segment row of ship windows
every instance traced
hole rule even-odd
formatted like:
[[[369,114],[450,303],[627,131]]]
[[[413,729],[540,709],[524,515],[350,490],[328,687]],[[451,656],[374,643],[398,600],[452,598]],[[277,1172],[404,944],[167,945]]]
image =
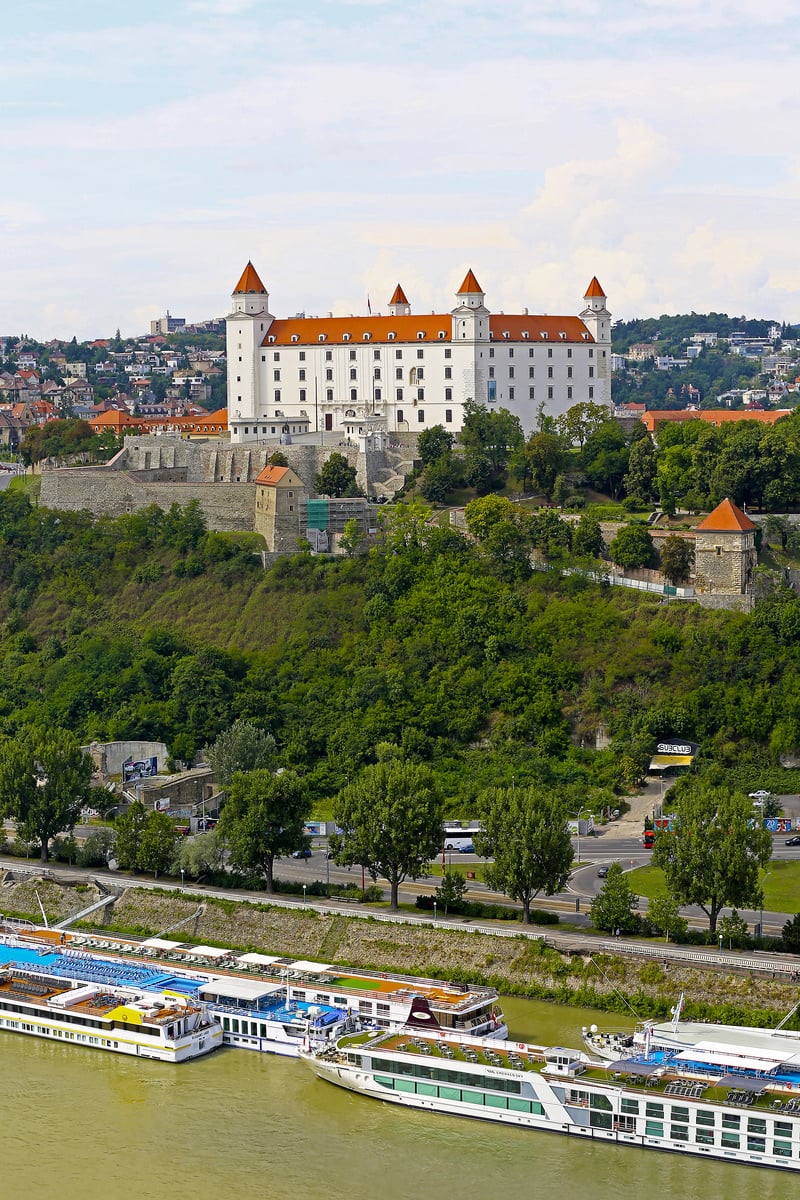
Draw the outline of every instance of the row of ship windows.
[[[647,1118],[656,1118],[663,1121],[665,1117],[675,1124],[690,1124],[690,1110],[688,1106],[672,1104],[668,1113],[663,1102],[647,1100],[644,1105],[645,1114],[641,1114],[640,1101],[627,1097],[621,1097],[619,1113],[632,1116],[643,1115]],[[766,1117],[748,1115],[746,1129],[748,1134],[765,1135],[771,1132],[778,1136],[791,1137],[793,1127],[791,1122],[775,1119],[770,1130]],[[580,1090],[574,1090],[567,1093],[566,1103],[611,1113],[612,1107],[610,1099],[602,1094],[593,1094]],[[715,1127],[717,1123],[717,1112],[697,1108],[695,1112],[695,1123],[699,1126]],[[722,1129],[736,1131],[744,1128],[740,1114],[721,1112],[721,1123]]]
[[[516,1096],[506,1096],[478,1090],[431,1084],[409,1079],[375,1075],[376,1082],[386,1089],[415,1095],[489,1107],[526,1114],[542,1115],[544,1111],[543,1106],[537,1101],[526,1100]],[[490,1085],[495,1086],[496,1081],[492,1080]],[[479,1079],[475,1078],[474,1082],[479,1083]]]
[[[435,1067],[423,1062],[399,1062],[395,1063],[373,1056],[372,1061],[373,1070],[392,1072],[396,1075],[402,1075],[454,1084],[478,1087],[517,1094],[521,1093],[521,1084],[517,1079],[503,1077],[491,1078],[452,1068]],[[360,1055],[348,1055],[351,1060],[360,1066]]]
[[[410,369],[408,382],[412,387],[424,379],[423,367]],[[273,383],[281,383],[281,368],[273,369]],[[397,368],[395,372],[395,381],[401,381],[405,378],[403,368]],[[325,375],[326,382],[332,382],[334,378],[334,372],[332,368],[327,368]],[[306,369],[299,369],[298,374],[298,382],[305,382],[307,377]],[[356,368],[351,368],[349,372],[350,381],[358,381],[358,372]],[[375,368],[372,375],[373,379],[379,382],[382,378],[381,368]],[[508,367],[508,380],[516,379],[516,372],[513,366]],[[444,380],[452,380],[452,369],[448,367],[444,369]],[[495,379],[495,368],[491,365],[488,369],[488,379]],[[528,378],[535,379],[535,367],[531,365],[528,369]],[[547,378],[554,378],[554,366],[547,366]],[[573,379],[573,366],[567,366],[567,378]],[[594,366],[588,366],[588,378],[594,378]],[[241,376],[237,376],[236,381],[241,383]]]
[[[383,352],[378,349],[373,349],[373,361],[381,361]],[[416,360],[424,360],[424,348],[416,348]],[[507,347],[506,351],[508,359],[515,358],[515,347]],[[444,348],[444,360],[451,360],[452,354],[451,348]],[[403,360],[403,350],[395,348],[395,360]],[[357,361],[357,352],[353,349],[349,350],[349,361]],[[333,361],[333,350],[325,350],[325,361]],[[281,358],[281,351],[273,351],[273,362],[279,362]],[[302,350],[298,352],[298,360],[302,362],[306,361],[306,352]],[[495,347],[489,347],[488,352],[489,358],[495,358]],[[528,358],[535,358],[534,347],[528,347]],[[553,358],[553,347],[547,347],[547,358]],[[568,359],[573,357],[572,347],[568,347],[566,353]],[[589,360],[594,358],[593,347],[589,347],[588,352]],[[267,359],[266,354],[262,354],[261,361],[266,363]],[[242,350],[242,344],[238,343],[238,349]]]
[[[79,1042],[84,1044],[99,1045],[109,1048],[118,1048],[119,1042],[70,1031],[64,1031],[26,1022],[22,1022],[0,1019],[0,1027],[5,1027],[14,1030]]]

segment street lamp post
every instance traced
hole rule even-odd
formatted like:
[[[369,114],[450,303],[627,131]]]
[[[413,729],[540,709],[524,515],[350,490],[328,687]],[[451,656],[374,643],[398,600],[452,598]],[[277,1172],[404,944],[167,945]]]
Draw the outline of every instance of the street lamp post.
[[[718,936],[719,940],[719,949],[720,955],[722,952],[723,934],[720,932]]]
[[[184,881],[185,871],[182,867],[180,871],[181,877],[181,884],[182,888],[184,885]]]
[[[305,908],[306,906],[306,894],[307,886],[304,882],[303,887],[303,904]]]
[[[433,902],[433,918],[434,922],[436,922],[437,914],[437,903],[435,899]]]

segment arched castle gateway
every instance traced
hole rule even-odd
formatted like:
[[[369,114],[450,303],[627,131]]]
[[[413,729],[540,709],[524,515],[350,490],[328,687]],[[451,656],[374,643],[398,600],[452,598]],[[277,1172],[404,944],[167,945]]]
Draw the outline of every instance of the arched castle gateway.
[[[462,427],[465,402],[470,399],[488,406],[504,407],[519,417],[526,432],[533,430],[540,403],[549,414],[560,414],[579,402],[611,403],[611,323],[602,286],[593,278],[584,296],[584,308],[578,316],[491,313],[473,271],[468,271],[456,295],[456,305],[450,312],[415,315],[401,285],[397,285],[384,315],[277,318],[270,312],[269,295],[252,263],[248,263],[234,290],[231,313],[226,319],[228,378],[228,425],[233,446],[265,440],[277,423],[303,422],[311,432],[344,433],[348,422],[368,420],[388,433],[415,434],[438,423],[456,433]]]

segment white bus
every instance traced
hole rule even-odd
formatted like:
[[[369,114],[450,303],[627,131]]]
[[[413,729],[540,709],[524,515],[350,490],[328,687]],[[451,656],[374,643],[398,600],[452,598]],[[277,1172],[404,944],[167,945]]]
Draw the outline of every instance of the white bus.
[[[466,853],[474,853],[474,837],[482,828],[479,822],[470,822],[465,824],[453,822],[454,823],[445,823],[443,831],[443,847],[445,851],[451,850]]]

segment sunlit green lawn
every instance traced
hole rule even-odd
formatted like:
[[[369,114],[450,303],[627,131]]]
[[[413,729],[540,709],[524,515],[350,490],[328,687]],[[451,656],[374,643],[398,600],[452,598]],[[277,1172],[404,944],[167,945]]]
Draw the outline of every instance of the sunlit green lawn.
[[[770,863],[764,875],[764,908],[774,912],[797,913],[800,909],[800,861],[787,861],[779,860]],[[629,872],[627,877],[633,890],[642,896],[648,898],[667,894],[663,873],[660,868],[648,866],[639,868]]]

